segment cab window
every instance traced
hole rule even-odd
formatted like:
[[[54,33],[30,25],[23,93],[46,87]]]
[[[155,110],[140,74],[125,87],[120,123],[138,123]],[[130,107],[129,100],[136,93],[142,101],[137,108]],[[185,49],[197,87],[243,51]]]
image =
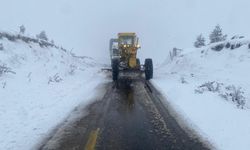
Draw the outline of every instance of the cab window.
[[[132,45],[134,41],[134,37],[130,36],[122,36],[124,37],[120,37],[120,44]]]

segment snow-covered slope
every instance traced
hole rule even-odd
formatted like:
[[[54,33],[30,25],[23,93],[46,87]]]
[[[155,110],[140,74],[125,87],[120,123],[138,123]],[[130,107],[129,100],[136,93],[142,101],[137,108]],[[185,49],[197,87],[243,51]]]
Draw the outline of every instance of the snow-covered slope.
[[[248,139],[250,139],[250,84],[249,76],[250,72],[249,68],[250,64],[250,55],[249,40],[241,39],[235,39],[228,41],[209,45],[209,46],[197,49],[188,49],[178,50],[171,55],[160,68],[159,67],[155,74],[155,78],[152,82],[161,89],[166,96],[168,101],[177,111],[183,115],[187,122],[205,137],[214,143],[215,147],[226,150],[235,149],[246,150],[250,148],[250,144]]]
[[[80,104],[86,105],[95,93],[93,92],[95,87],[102,82],[105,82],[103,75],[98,73],[99,68],[95,61],[87,57],[78,57],[64,49],[60,48],[53,44],[48,42],[24,36],[1,32],[0,41],[0,123],[1,121],[0,128],[1,133],[0,140],[0,149],[9,149],[13,150],[18,149],[31,149],[55,127],[59,123],[64,120],[73,109]]]

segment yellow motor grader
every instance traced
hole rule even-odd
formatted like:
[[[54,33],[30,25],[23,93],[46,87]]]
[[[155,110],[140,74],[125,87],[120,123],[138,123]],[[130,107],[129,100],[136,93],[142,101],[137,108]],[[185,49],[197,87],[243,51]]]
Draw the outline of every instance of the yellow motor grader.
[[[114,81],[118,80],[119,78],[119,74],[126,72],[127,73],[145,72],[145,76],[146,80],[149,80],[153,78],[153,63],[152,59],[149,58],[145,59],[145,61],[144,65],[140,65],[140,61],[137,57],[137,50],[140,49],[139,40],[135,33],[118,33],[118,38],[116,39],[111,39],[110,42],[110,52],[112,71],[112,77]]]

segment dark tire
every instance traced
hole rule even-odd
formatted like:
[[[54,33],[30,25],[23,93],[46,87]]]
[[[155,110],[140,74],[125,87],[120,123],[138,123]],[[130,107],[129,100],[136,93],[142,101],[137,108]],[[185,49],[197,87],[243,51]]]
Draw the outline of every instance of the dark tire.
[[[112,75],[113,81],[117,81],[118,80],[119,70],[119,60],[117,59],[113,59],[112,62]]]
[[[145,76],[146,80],[149,80],[153,78],[153,63],[152,59],[145,59],[145,65],[144,63],[145,67]]]
[[[140,59],[136,59],[136,61],[138,69],[140,69],[141,68]]]

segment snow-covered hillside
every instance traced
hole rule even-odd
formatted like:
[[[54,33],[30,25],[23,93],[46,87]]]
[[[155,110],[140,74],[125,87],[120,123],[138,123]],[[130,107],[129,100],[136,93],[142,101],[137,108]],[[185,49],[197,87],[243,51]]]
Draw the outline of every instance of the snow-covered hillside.
[[[184,114],[184,119],[193,127],[203,135],[203,137],[208,138],[217,148],[227,150],[236,150],[234,149],[246,150],[250,148],[249,138],[250,139],[250,84],[249,76],[250,56],[250,50],[249,46],[250,40],[240,39],[235,39],[228,41],[219,43],[211,44],[206,47],[195,49],[186,49],[180,50],[176,49],[160,68],[156,71],[153,83],[166,95],[168,103],[172,105],[176,109],[178,113]]]
[[[101,82],[105,82],[105,78],[102,74],[98,73],[99,69],[100,69],[93,59],[86,57],[78,57],[68,51],[49,42],[30,37],[2,32],[0,34],[0,123],[1,121],[0,128],[1,133],[0,140],[0,149],[10,150],[25,149],[31,149],[53,129],[58,123],[62,122],[65,118],[76,106],[88,104],[90,99],[95,95],[94,90]]]

